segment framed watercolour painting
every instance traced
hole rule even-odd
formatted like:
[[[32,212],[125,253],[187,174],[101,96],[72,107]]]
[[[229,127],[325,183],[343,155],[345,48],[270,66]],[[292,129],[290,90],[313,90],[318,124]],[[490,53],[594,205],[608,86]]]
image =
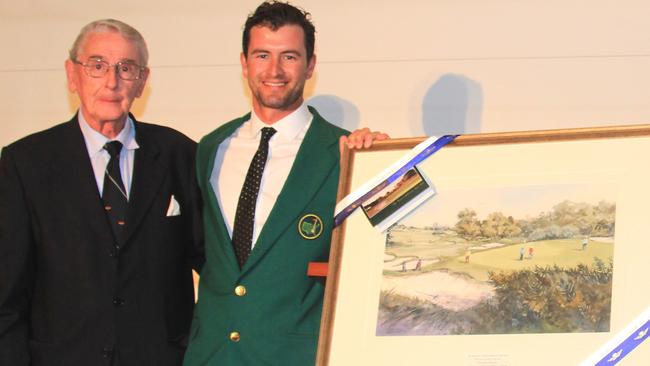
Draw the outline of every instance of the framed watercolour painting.
[[[423,364],[476,366],[545,365],[576,365],[590,356],[650,305],[650,289],[646,273],[650,259],[650,172],[646,161],[650,156],[650,125],[463,135],[419,164],[401,190],[393,189],[358,209],[333,233],[317,365],[370,364],[374,365]],[[415,138],[379,142],[371,150],[344,154],[339,191],[339,200],[357,189],[425,139]],[[383,232],[373,228],[375,216],[425,181],[438,193]],[[650,346],[642,345],[619,364],[650,364]]]

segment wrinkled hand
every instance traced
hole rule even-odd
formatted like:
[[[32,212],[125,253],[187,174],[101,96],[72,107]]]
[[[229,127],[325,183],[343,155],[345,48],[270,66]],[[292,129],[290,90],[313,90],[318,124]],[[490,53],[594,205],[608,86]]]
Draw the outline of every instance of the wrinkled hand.
[[[388,140],[390,136],[382,132],[372,131],[368,128],[364,128],[353,131],[349,136],[341,136],[339,142],[341,155],[343,152],[343,150],[346,145],[350,149],[357,149],[368,148],[372,146],[374,141]]]

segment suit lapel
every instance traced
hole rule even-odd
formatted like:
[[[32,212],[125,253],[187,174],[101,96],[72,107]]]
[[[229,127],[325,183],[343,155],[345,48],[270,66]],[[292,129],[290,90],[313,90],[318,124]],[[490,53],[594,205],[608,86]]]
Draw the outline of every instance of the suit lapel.
[[[327,124],[314,109],[310,109],[314,116],[312,123],[301,145],[289,175],[285,183],[249,257],[243,268],[243,272],[255,265],[273,245],[281,234],[291,225],[296,225],[299,214],[303,211],[319,190],[321,186],[338,162],[339,158],[338,151],[338,136],[332,133]]]
[[[129,198],[129,205],[126,222],[127,222],[124,246],[128,245],[131,237],[137,230],[143,219],[150,208],[154,199],[157,195],[160,188],[165,180],[167,167],[159,161],[159,157],[160,151],[154,138],[147,134],[147,130],[143,128],[141,124],[134,120],[135,134],[139,147],[135,152],[134,156],[133,177],[131,185],[131,192]]]
[[[205,226],[209,225],[214,227],[213,231],[218,237],[214,238],[216,243],[226,243],[223,245],[216,245],[214,249],[219,251],[218,255],[228,259],[226,262],[231,266],[227,270],[234,274],[240,271],[234,251],[232,248],[231,241],[220,207],[218,200],[210,181],[218,148],[223,141],[234,133],[246,120],[250,119],[250,113],[243,117],[228,124],[205,137],[202,142],[198,160],[198,173],[201,187],[204,193],[203,197],[208,202],[207,206],[209,211],[204,220]],[[211,218],[215,221],[208,224],[205,220],[209,220]],[[211,229],[206,228],[206,232]]]
[[[84,228],[94,234],[91,236],[104,243],[113,243],[113,235],[102,204],[91,163],[88,154],[84,139],[75,116],[72,120],[65,124],[56,148],[52,147],[51,173],[50,180],[52,189],[51,193],[60,199],[55,201],[65,206],[63,209],[69,211],[71,217],[78,217]]]

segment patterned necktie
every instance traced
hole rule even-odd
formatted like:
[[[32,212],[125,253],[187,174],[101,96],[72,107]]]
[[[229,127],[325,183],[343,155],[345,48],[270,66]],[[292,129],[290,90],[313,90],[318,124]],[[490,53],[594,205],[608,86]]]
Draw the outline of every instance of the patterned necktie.
[[[110,141],[104,145],[104,149],[111,155],[105,171],[102,199],[107,217],[110,223],[115,239],[115,247],[118,251],[123,244],[125,223],[128,201],[126,191],[121,177],[120,168],[120,153],[123,145],[118,141]]]
[[[267,158],[270,138],[275,134],[276,130],[270,127],[262,128],[262,137],[258,148],[251,162],[240,194],[235,217],[232,241],[235,252],[240,268],[242,268],[248,257],[251,251],[253,234],[255,210],[260,184]]]

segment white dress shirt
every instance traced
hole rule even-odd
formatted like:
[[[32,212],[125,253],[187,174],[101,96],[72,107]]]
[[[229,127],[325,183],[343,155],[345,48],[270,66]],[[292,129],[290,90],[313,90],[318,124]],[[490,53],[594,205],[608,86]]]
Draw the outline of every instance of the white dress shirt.
[[[81,108],[78,113],[78,120],[92,166],[100,196],[103,194],[104,177],[106,168],[110,159],[110,155],[103,147],[107,142],[115,140],[120,141],[123,146],[120,156],[120,171],[127,195],[127,200],[130,195],[131,183],[133,171],[134,155],[135,149],[140,148],[135,139],[135,130],[132,119],[128,117],[123,129],[114,139],[110,139],[90,127],[84,117]]]
[[[251,111],[251,119],[247,121],[229,137],[222,142],[217,151],[210,179],[211,184],[219,203],[229,234],[231,238],[240,193],[250,164],[258,148],[261,138],[261,128],[266,127],[272,127],[277,131],[269,141],[269,152],[261,181],[255,212],[253,239],[253,247],[280,193],[289,174],[301,144],[313,118],[304,102],[298,109],[282,119],[270,125],[263,123],[255,113]]]

